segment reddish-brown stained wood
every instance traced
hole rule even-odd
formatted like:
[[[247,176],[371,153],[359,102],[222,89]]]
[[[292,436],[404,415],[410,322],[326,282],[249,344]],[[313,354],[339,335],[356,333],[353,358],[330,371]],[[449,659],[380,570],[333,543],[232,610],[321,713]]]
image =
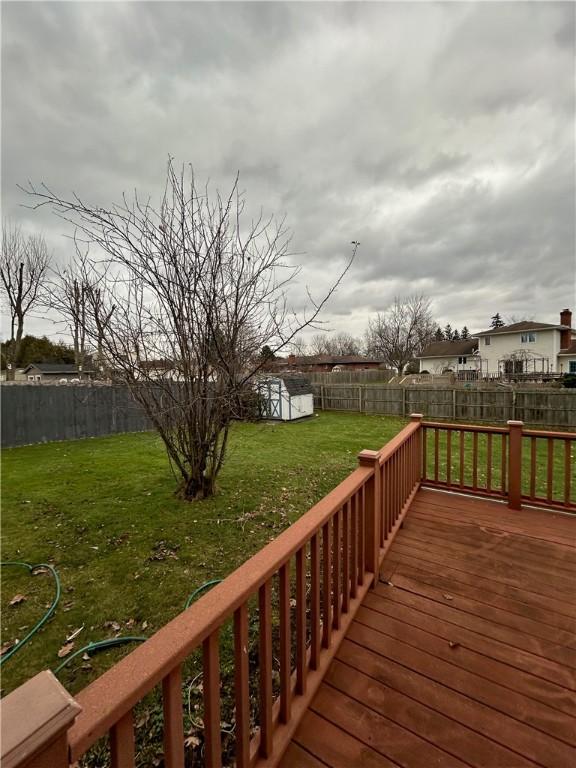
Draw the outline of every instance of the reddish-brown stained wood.
[[[342,613],[348,613],[350,602],[350,500],[344,506],[342,512],[342,555],[343,559],[342,582]]]
[[[427,428],[423,426],[422,429],[422,473],[423,479],[427,479],[428,475],[427,464],[427,444],[428,432]]]
[[[134,730],[133,713],[130,711],[119,720],[110,730],[110,741],[111,763],[112,768],[134,768],[135,762],[135,751]]]
[[[571,495],[571,441],[565,439],[564,444],[564,503],[567,507],[570,505]]]
[[[333,606],[333,618],[332,625],[334,629],[340,628],[341,614],[341,509],[335,513],[333,520],[333,557],[332,580]]]
[[[451,472],[452,452],[452,448],[451,444],[452,438],[452,431],[448,431],[446,435],[446,452],[447,456],[446,467],[446,481],[449,486],[451,483]]]
[[[477,490],[478,484],[478,433],[474,431],[473,436],[473,441],[472,464],[472,487]]]
[[[507,491],[507,468],[508,464],[507,457],[507,447],[508,443],[506,434],[502,434],[501,441],[501,487],[502,491]]]
[[[282,761],[282,766],[290,766],[293,768],[326,768],[326,764],[322,762],[309,753],[294,742],[292,742],[284,755]]]
[[[204,743],[206,764],[217,768],[221,767],[221,751],[220,700],[220,680],[219,639],[217,629],[203,642],[203,686],[204,708]]]
[[[296,554],[296,669],[296,694],[303,695],[306,690],[306,575],[305,548],[301,548]]]
[[[537,465],[537,456],[536,451],[537,447],[536,438],[531,436],[530,441],[531,446],[530,463],[530,497],[535,499],[536,493],[535,489],[536,485]]]
[[[356,597],[359,580],[359,565],[358,561],[359,543],[359,525],[358,502],[358,493],[351,498],[350,504],[351,522],[351,577],[350,592],[352,600]]]
[[[181,666],[179,665],[163,680],[162,687],[163,698],[164,746],[164,759],[166,768],[184,768],[184,740],[183,717],[182,686],[182,679]]]
[[[546,500],[551,501],[553,497],[553,480],[554,458],[554,440],[548,437],[547,444],[547,473]]]
[[[279,715],[281,723],[287,723],[290,717],[291,699],[291,633],[290,610],[290,570],[289,561],[280,569],[279,576],[280,644],[280,708]]]
[[[250,711],[249,688],[249,657],[248,608],[246,603],[235,611],[234,618],[235,695],[235,710],[236,764],[237,768],[249,768],[250,760]]]
[[[488,491],[492,491],[492,461],[493,463],[492,454],[492,443],[493,437],[491,433],[487,433],[487,448],[486,471],[486,487]]]
[[[320,609],[320,591],[321,587],[320,580],[320,548],[319,535],[315,534],[311,539],[311,636],[310,665],[312,670],[317,669],[319,664],[321,640],[320,625],[321,616]]]
[[[323,526],[322,533],[322,639],[322,646],[327,649],[330,644],[330,640],[332,625],[332,559],[331,526],[329,522]]]
[[[358,584],[359,586],[363,584],[365,572],[366,572],[365,562],[366,516],[365,490],[363,486],[358,495],[358,516],[359,526],[358,549]]]
[[[438,478],[439,460],[439,430],[438,428],[434,430],[434,480],[438,482],[439,476]]]
[[[272,706],[272,623],[271,600],[271,582],[267,581],[259,590],[259,713],[260,735],[259,753],[263,757],[267,757],[272,753],[273,735]],[[208,765],[212,764],[207,760]]]
[[[464,485],[464,473],[465,465],[464,461],[465,449],[465,434],[463,430],[460,430],[459,435],[459,485],[462,486]]]

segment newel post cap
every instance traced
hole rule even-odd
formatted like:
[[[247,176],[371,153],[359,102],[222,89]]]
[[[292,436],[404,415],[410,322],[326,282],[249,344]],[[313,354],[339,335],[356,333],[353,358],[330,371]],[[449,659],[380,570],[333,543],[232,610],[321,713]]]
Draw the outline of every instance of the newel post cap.
[[[379,452],[365,449],[358,454],[359,465],[362,466],[372,467],[379,462]]]
[[[0,762],[3,768],[14,768],[28,761],[68,730],[82,709],[50,671],[43,671],[26,682],[4,698],[2,702]]]
[[[413,413],[411,414],[410,415],[410,420],[414,422],[415,421],[422,421],[423,419],[423,414],[417,413]]]
[[[517,427],[515,428],[521,427],[524,425],[524,421],[514,420],[508,420],[506,424],[510,427]]]

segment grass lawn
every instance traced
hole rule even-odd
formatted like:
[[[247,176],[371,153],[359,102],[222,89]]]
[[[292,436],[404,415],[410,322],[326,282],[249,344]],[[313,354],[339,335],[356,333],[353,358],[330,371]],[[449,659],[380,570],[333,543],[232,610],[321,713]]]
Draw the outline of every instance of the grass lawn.
[[[290,424],[237,424],[233,427],[228,455],[215,499],[190,504],[174,498],[175,481],[171,474],[161,442],[153,432],[6,449],[2,457],[3,544],[2,561],[50,562],[57,568],[62,584],[62,597],[54,617],[24,648],[5,663],[2,670],[2,694],[8,693],[38,671],[59,665],[58,652],[71,632],[84,627],[75,640],[74,651],[91,642],[120,635],[150,635],[183,609],[188,595],[205,581],[226,576],[309,508],[355,468],[359,450],[380,448],[407,422],[400,418],[338,413],[322,413],[307,421]],[[2,644],[24,636],[45,611],[53,596],[53,580],[47,575],[31,576],[24,569],[2,568]],[[89,663],[78,657],[59,673],[59,679],[74,694],[135,646],[128,646],[92,656]],[[19,593],[27,599],[11,607],[10,600]]]

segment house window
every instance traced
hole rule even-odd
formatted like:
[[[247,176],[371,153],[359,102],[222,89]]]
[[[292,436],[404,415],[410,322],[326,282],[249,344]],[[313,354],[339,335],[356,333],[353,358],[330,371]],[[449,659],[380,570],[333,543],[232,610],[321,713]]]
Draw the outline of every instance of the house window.
[[[572,373],[576,374],[576,360],[572,361],[569,361],[569,372]]]
[[[461,357],[458,357],[458,364],[466,364],[467,362],[467,357],[463,356],[459,356]]]
[[[32,383],[35,379],[36,378],[32,375],[28,375],[27,379],[29,380],[27,381],[32,381]]]
[[[41,380],[41,375],[36,375],[35,380],[38,382],[42,381]]]
[[[531,332],[527,332],[529,333],[525,333],[521,334],[521,343],[532,343],[536,341],[535,333]]]
[[[490,336],[486,336],[485,338],[484,336],[484,344],[487,346],[491,344],[491,338]]]

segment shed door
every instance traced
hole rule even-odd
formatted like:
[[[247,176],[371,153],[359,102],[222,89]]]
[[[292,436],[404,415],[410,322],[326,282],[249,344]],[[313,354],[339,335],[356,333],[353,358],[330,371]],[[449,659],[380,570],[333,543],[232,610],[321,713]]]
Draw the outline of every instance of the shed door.
[[[273,419],[281,419],[282,413],[281,382],[265,382],[259,386],[260,398],[260,414],[262,418]]]

